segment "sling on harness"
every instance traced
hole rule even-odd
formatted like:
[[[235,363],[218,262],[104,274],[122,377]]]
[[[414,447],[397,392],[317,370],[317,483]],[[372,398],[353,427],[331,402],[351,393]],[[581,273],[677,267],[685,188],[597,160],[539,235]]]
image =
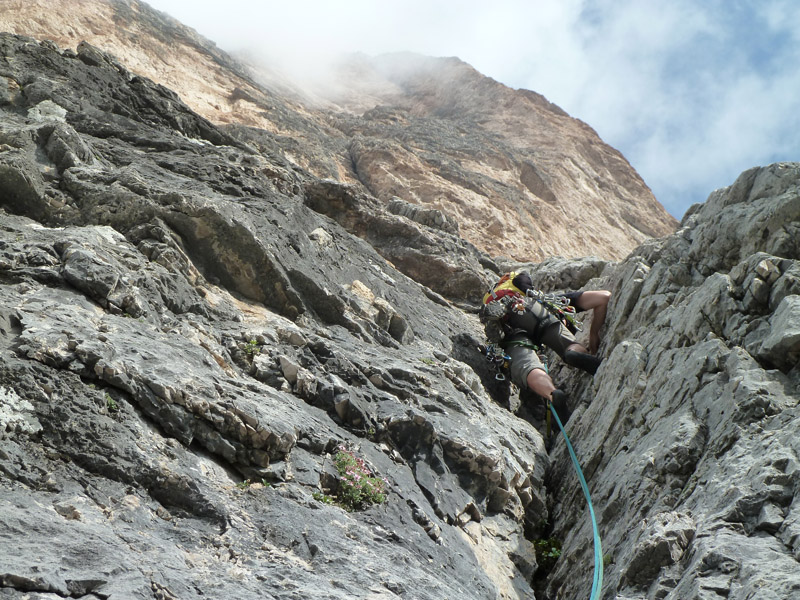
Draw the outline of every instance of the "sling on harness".
[[[546,294],[541,291],[532,289],[527,291],[526,295],[543,305],[548,311],[555,316],[574,334],[582,329],[582,324],[575,319],[576,314],[575,307],[570,305],[569,299],[564,297],[553,294]]]

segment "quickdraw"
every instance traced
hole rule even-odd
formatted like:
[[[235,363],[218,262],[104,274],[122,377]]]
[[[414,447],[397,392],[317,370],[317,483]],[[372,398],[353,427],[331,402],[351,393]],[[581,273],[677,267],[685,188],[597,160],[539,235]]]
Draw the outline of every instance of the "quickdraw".
[[[487,345],[479,345],[478,350],[485,355],[486,359],[494,368],[496,372],[495,377],[496,381],[505,381],[507,378],[505,372],[507,371],[510,358],[502,347],[492,344]]]

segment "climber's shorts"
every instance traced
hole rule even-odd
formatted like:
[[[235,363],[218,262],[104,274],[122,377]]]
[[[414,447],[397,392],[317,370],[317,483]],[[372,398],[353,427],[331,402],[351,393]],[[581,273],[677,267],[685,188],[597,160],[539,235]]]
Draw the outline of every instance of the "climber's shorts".
[[[527,385],[527,378],[530,372],[535,369],[546,370],[545,366],[539,358],[534,348],[534,343],[530,336],[522,331],[510,336],[505,346],[510,360],[509,369],[512,382],[521,389],[525,389]],[[541,333],[540,344],[546,346],[554,351],[563,359],[565,350],[577,341],[573,334],[559,321],[546,327]]]
[[[506,350],[507,354],[511,359],[509,362],[509,369],[512,382],[521,389],[527,389],[527,378],[530,372],[536,369],[546,370],[544,365],[533,348],[526,346],[519,346],[509,345]]]
[[[541,335],[541,343],[555,351],[563,360],[564,353],[569,346],[578,343],[575,337],[560,321],[545,328]]]

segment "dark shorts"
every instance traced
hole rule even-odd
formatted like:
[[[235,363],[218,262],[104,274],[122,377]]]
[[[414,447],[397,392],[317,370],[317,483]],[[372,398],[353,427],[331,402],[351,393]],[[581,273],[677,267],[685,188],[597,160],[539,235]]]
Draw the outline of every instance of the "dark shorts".
[[[527,376],[534,369],[546,370],[545,366],[539,358],[533,347],[534,343],[533,337],[523,331],[510,335],[505,345],[507,354],[511,358],[509,367],[511,378],[514,384],[523,389],[527,387]],[[539,333],[539,343],[552,349],[563,359],[564,353],[569,346],[578,342],[574,336],[559,320],[543,328]]]

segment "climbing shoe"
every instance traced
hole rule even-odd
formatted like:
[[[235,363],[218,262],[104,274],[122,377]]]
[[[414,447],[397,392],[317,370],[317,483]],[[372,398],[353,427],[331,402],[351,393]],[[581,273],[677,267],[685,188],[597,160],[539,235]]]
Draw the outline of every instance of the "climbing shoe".
[[[591,354],[579,352],[571,350],[567,350],[564,354],[564,361],[569,365],[580,369],[594,375],[602,361],[601,359]]]
[[[568,406],[568,396],[566,392],[557,389],[552,392],[552,399],[551,403],[563,426],[568,421],[571,415],[571,412]]]

